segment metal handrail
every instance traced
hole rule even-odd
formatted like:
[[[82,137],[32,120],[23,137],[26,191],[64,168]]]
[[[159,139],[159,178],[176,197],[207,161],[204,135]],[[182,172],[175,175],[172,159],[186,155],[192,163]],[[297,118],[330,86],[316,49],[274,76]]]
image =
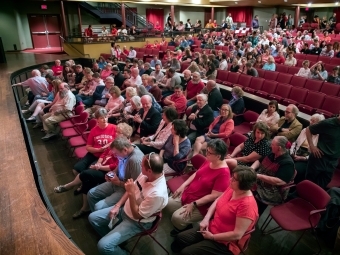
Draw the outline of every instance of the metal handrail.
[[[67,44],[81,55],[85,57],[91,58],[90,57],[90,55],[89,54],[85,54],[81,52],[77,49],[71,44]],[[63,37],[59,35],[59,36],[63,41],[68,43],[68,41]]]

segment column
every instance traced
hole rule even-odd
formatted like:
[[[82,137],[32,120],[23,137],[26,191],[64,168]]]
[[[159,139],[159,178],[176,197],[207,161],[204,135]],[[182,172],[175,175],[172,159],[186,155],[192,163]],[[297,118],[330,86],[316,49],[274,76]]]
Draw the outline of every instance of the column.
[[[215,19],[214,18],[214,7],[211,7],[211,17],[212,23]]]
[[[82,22],[81,15],[80,6],[78,3],[78,17],[79,29],[78,27],[80,34],[82,34]]]
[[[294,24],[295,28],[297,28],[299,24],[300,16],[300,6],[297,6],[295,10]]]
[[[121,12],[122,20],[122,24],[126,29],[126,23],[125,8],[125,4],[123,3],[121,3]]]
[[[171,17],[172,27],[175,23],[174,8],[174,5],[171,5]]]
[[[65,38],[67,35],[68,37],[68,32],[66,22],[65,13],[64,8],[63,1],[59,2],[61,3],[61,10],[62,18],[62,22],[64,33]]]

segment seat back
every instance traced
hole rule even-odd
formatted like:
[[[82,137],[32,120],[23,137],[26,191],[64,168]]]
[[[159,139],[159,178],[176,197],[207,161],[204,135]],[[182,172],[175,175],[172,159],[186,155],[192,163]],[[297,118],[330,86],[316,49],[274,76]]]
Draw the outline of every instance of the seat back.
[[[84,105],[82,104],[80,105],[78,105],[75,109],[74,111],[75,115],[80,115],[84,110]]]
[[[330,200],[330,196],[329,195],[326,191],[316,184],[308,180],[303,180],[303,181],[297,184],[296,186],[296,190],[299,197],[307,201],[313,205],[316,209],[323,209],[326,207]]]
[[[252,82],[252,79],[253,77],[249,75],[241,74],[239,77],[238,84],[242,86],[243,87],[249,87]]]
[[[274,94],[279,96],[283,98],[287,98],[290,93],[290,92],[292,88],[292,86],[288,84],[278,83],[276,87],[275,93]]]
[[[296,67],[298,66],[291,66],[293,67],[289,67],[288,72],[290,74],[294,75],[298,73],[301,67],[300,66]]]
[[[264,80],[262,88],[262,90],[270,94],[273,94],[275,91],[278,83],[275,81],[268,80]]]
[[[238,133],[232,133],[234,134],[230,135],[229,139],[230,143],[230,146],[228,151],[232,150],[240,144],[246,141],[247,139],[247,137],[242,134]]]
[[[84,112],[81,113],[78,120],[80,121],[77,123],[87,123],[87,121],[89,117],[89,113],[84,111]]]
[[[258,71],[258,77],[264,78],[265,72],[265,70],[258,68],[255,69]],[[270,72],[272,72],[271,70]]]
[[[306,78],[294,75],[293,75],[291,80],[290,83],[292,86],[297,87],[302,87],[302,88],[304,87],[307,80]]]
[[[91,128],[94,128],[97,124],[97,120],[96,119],[92,119],[88,121],[88,129],[89,131],[93,129]]]
[[[289,67],[285,65],[276,65],[276,71],[280,73],[288,73],[288,71]]]
[[[313,108],[317,109],[321,107],[324,101],[326,95],[323,93],[313,91],[309,91],[309,92],[305,100],[304,104]]]
[[[230,72],[228,76],[228,82],[232,84],[237,84],[239,79],[240,74],[238,73]]]
[[[320,91],[321,89],[321,87],[323,83],[323,81],[311,79],[309,79],[306,81],[305,88],[311,91]]]
[[[264,84],[265,79],[256,77],[255,77],[251,80],[253,81],[249,84],[249,88],[251,88],[257,91],[258,90],[262,90],[263,82]]]
[[[227,80],[229,73],[228,71],[224,70],[218,70],[217,73],[216,81],[227,81]]]
[[[202,156],[204,155],[198,154],[196,155],[191,158],[191,162],[194,168],[197,170],[207,161],[206,157]]]
[[[292,75],[287,73],[279,73],[277,78],[276,81],[282,83],[290,84],[292,77]]]
[[[243,114],[244,121],[249,123],[252,122],[256,122],[259,116],[259,114],[253,111],[249,110],[247,111]]]
[[[322,105],[319,109],[329,112],[329,113],[327,116],[325,113],[325,117],[332,117],[329,115],[334,114],[338,114],[340,110],[340,97],[330,96],[326,95],[324,101]],[[323,113],[321,110],[320,113]],[[337,86],[339,86],[338,84]],[[319,112],[318,110],[317,112]]]
[[[276,81],[279,73],[275,71],[265,71],[264,75],[264,79],[266,79]]]

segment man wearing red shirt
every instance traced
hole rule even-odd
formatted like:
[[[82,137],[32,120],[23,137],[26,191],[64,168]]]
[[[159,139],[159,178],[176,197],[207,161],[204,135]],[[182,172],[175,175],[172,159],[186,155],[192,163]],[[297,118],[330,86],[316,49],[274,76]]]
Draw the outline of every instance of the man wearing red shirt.
[[[180,113],[184,112],[186,108],[187,100],[183,93],[183,87],[180,85],[176,85],[174,89],[174,94],[173,94],[169,96],[164,99],[164,104],[168,106],[176,108],[179,114]]]
[[[276,64],[284,64],[285,62],[285,58],[282,51],[279,51],[278,55],[275,57],[274,58]]]
[[[187,87],[185,91],[184,90],[184,94],[187,99],[187,105],[188,107],[196,103],[196,96],[201,92],[205,85],[204,84],[201,80],[200,75],[198,72],[194,72],[192,75],[192,79],[187,83]]]
[[[84,34],[86,37],[92,37],[93,36],[92,25],[89,25],[87,29],[85,29]]]

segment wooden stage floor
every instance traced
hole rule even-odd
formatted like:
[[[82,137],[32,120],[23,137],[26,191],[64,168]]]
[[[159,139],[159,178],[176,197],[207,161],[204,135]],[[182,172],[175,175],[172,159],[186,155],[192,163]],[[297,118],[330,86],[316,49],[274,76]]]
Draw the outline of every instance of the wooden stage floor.
[[[30,65],[52,61],[58,58],[68,60],[69,56],[50,54],[11,53],[6,55],[8,64],[0,64],[0,135],[0,148],[3,157],[0,164],[0,254],[10,255],[15,254],[81,254],[56,225],[45,209],[36,189],[32,173],[12,92],[9,80],[11,72]],[[72,214],[81,207],[81,196],[74,197],[72,191],[59,194],[53,193],[53,187],[68,182],[73,179],[72,168],[76,160],[68,157],[65,142],[57,139],[46,142],[41,141],[42,133],[28,124],[35,152],[41,172],[45,190],[56,213],[78,247],[86,254],[98,254],[96,245],[99,238],[90,226],[86,217],[78,220],[72,220]],[[267,255],[286,254],[298,237],[296,233],[281,232],[263,237],[258,229],[252,236],[249,248],[246,253],[250,255]],[[169,213],[164,212],[161,225],[156,234],[156,238],[170,251],[170,245],[173,240],[168,234],[172,229]],[[307,232],[294,251],[292,255],[304,255],[313,254],[317,249],[315,241],[311,234]],[[165,253],[148,238],[143,237],[135,254],[161,255]],[[132,239],[124,246],[130,250],[137,239]],[[260,227],[267,215],[268,209],[258,222]],[[326,246],[321,254],[330,254]]]

